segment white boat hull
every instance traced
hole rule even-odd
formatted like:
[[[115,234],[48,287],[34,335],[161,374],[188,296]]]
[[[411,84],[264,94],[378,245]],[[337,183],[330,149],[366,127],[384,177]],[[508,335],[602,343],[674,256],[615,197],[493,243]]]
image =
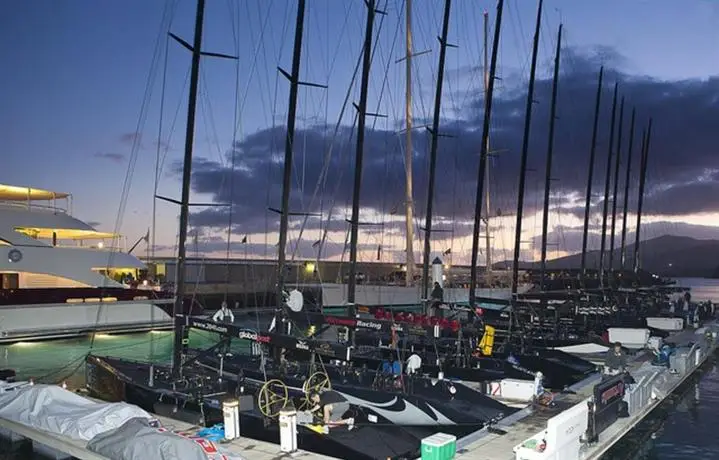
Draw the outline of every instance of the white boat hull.
[[[93,332],[135,332],[172,327],[172,319],[159,307],[149,302],[127,301],[114,302],[45,304],[0,306],[0,344],[20,341],[43,340],[78,336]]]
[[[355,298],[355,304],[370,306],[387,306],[392,305],[403,306],[418,305],[422,303],[421,287],[392,286],[380,285],[361,285],[356,285]],[[322,307],[339,307],[347,305],[347,284],[322,283]],[[444,301],[450,303],[467,303],[469,299],[468,289],[458,288],[444,288]],[[509,300],[511,296],[510,288],[483,289],[475,289],[476,296],[504,300]],[[532,286],[522,286],[519,292],[524,292]]]
[[[607,352],[610,347],[590,342],[566,346],[553,348],[553,349],[561,351],[572,354],[594,354]]]

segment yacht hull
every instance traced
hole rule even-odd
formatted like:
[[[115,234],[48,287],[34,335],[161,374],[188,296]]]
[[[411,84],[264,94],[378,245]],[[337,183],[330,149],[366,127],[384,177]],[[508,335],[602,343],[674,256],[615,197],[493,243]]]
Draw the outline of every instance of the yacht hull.
[[[146,301],[118,301],[114,302],[94,302],[20,305],[0,305],[0,343],[11,343],[21,341],[47,340],[73,337],[95,332],[112,332],[116,333],[139,332],[155,329],[167,329],[173,326],[171,317],[157,304]]]
[[[360,284],[356,286],[355,303],[359,305],[370,306],[421,306],[423,297],[420,287],[413,287]],[[347,291],[347,284],[340,284],[324,283],[321,288],[322,307],[327,308],[346,307]],[[444,301],[448,303],[468,303],[469,297],[468,289],[462,288],[444,288]],[[507,288],[485,289],[475,289],[477,298],[491,298],[501,300],[509,300],[511,296],[511,290]],[[522,285],[518,292],[522,293],[530,289],[531,285]]]
[[[223,421],[220,397],[236,393],[237,383],[226,382],[223,391],[211,397],[195,397],[204,391],[211,391],[212,384],[207,380],[206,388],[196,387],[191,391],[173,391],[157,377],[153,387],[147,386],[150,364],[92,356],[87,358],[87,388],[92,396],[108,401],[124,401],[138,406],[152,413],[157,413],[159,405],[172,406],[166,416],[171,418],[188,417],[194,417],[198,424],[210,426]],[[380,458],[417,458],[420,454],[421,439],[434,433],[438,427],[406,427],[394,425],[383,419],[378,420],[378,424],[368,423],[360,411],[355,416],[355,429],[349,431],[341,427],[332,429],[328,434],[323,434],[302,425],[298,425],[297,439],[298,449],[348,460],[366,460]],[[241,436],[277,444],[280,437],[277,421],[262,415],[255,406],[257,387],[247,385],[243,394],[253,401],[249,404],[241,404],[240,419]],[[155,365],[156,375],[168,375],[169,369]],[[471,431],[469,427],[457,427],[462,433]],[[349,410],[357,411],[354,406]]]

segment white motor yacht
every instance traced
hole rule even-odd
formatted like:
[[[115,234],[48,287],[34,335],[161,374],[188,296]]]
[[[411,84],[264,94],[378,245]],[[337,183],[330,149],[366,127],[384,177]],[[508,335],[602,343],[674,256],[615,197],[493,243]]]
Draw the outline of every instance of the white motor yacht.
[[[65,193],[0,184],[0,343],[70,337],[95,332],[137,332],[171,327],[172,294],[162,292],[141,279],[141,272],[147,268],[139,259],[129,253],[118,250],[122,240],[118,235],[100,232],[71,215],[72,195]]]

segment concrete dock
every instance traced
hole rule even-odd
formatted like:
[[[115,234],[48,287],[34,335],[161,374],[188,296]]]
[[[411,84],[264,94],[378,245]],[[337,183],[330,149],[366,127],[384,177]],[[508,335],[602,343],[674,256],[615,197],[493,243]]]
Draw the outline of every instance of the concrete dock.
[[[650,365],[653,355],[649,350],[639,352],[629,364],[627,369],[637,382],[627,390],[624,399],[629,404],[629,416],[619,418],[598,435],[598,439],[591,444],[581,443],[578,460],[597,460],[689,378],[717,349],[717,339],[707,340],[705,331],[719,332],[719,326],[714,322],[699,330],[684,330],[665,339],[680,346],[695,343],[685,357],[684,369],[673,371],[668,368]],[[540,439],[547,434],[549,420],[576,406],[583,405],[593,397],[595,385],[601,381],[601,375],[593,375],[573,386],[566,393],[555,396],[555,407],[528,407],[499,422],[495,427],[505,434],[492,434],[485,428],[457,441],[457,460],[532,460],[553,457],[554,451],[549,444],[544,452],[534,452],[518,448],[522,443],[531,438]]]

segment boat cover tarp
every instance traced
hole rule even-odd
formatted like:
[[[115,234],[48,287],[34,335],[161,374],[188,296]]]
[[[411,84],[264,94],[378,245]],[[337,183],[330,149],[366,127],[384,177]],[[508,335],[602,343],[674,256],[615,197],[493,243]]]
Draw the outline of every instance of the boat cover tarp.
[[[138,418],[129,420],[121,427],[98,435],[88,443],[87,449],[114,460],[145,460],[149,458],[157,460],[246,460],[241,456],[224,452],[212,442],[201,438],[192,438],[184,437],[169,431],[152,427],[147,419]]]
[[[98,403],[54,385],[30,385],[11,392],[0,394],[0,417],[34,428],[65,436],[77,440],[88,441],[100,433],[116,429],[132,418],[153,419],[151,415],[138,407],[124,403]]]

